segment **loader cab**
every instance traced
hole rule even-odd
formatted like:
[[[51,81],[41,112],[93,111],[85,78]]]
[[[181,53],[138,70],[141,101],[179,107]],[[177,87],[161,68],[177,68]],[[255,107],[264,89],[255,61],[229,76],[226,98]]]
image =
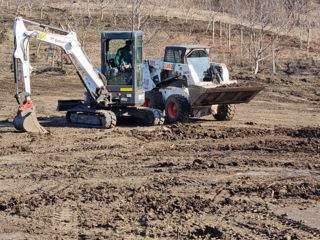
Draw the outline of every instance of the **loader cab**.
[[[195,65],[194,69],[201,71],[202,78],[201,79],[205,78],[204,74],[205,75],[204,71],[208,69],[210,61],[209,56],[209,51],[210,47],[206,46],[192,45],[183,45],[179,46],[167,46],[165,49],[164,62],[167,62],[177,64],[191,64]],[[171,78],[175,76],[174,72],[170,70],[162,70],[161,75],[161,79],[167,79]]]
[[[106,78],[108,91],[112,94],[112,101],[122,106],[141,106],[144,101],[144,92],[142,88],[143,84],[142,75],[142,57],[143,51],[142,47],[143,43],[143,35],[142,31],[131,31],[133,32],[125,31],[106,31],[101,33],[101,71]]]
[[[167,62],[178,63],[187,64],[187,59],[190,58],[209,58],[209,51],[210,47],[206,46],[190,45],[185,45],[181,46],[167,46],[165,50],[164,61]]]

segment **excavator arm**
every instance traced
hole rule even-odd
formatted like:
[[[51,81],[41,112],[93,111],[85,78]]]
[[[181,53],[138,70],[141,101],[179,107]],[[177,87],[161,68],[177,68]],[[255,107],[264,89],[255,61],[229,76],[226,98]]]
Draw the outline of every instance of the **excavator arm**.
[[[22,130],[30,132],[45,132],[44,128],[41,127],[37,120],[33,104],[31,98],[31,93],[30,76],[32,69],[29,59],[29,40],[32,38],[60,47],[69,57],[75,67],[78,74],[84,86],[91,97],[97,104],[108,102],[109,94],[104,83],[81,47],[75,32],[69,32],[62,29],[39,23],[17,17],[14,22],[14,40],[15,48],[13,53],[14,71],[16,89],[16,93],[15,97],[20,105],[17,115],[14,120],[14,125],[18,130]],[[34,30],[28,31],[24,23],[35,25],[44,28],[52,30],[57,33],[50,33]],[[81,72],[85,73],[92,83],[88,84]],[[21,79],[23,86],[23,91],[19,93],[19,80]]]

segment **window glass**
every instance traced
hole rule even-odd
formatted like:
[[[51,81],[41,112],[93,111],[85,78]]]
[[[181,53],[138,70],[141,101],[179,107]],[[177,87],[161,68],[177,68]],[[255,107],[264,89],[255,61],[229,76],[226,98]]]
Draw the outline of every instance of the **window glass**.
[[[206,51],[202,50],[195,50],[191,52],[187,57],[187,58],[191,58],[204,57],[208,57],[208,55]]]
[[[180,63],[181,63],[181,57],[182,51],[180,50],[175,50],[174,53],[175,61],[173,62]]]
[[[165,61],[168,62],[174,62],[174,54],[173,50],[167,50],[166,52]]]
[[[142,69],[141,65],[138,65],[136,68],[136,77],[137,89],[135,90],[142,89],[143,83],[142,73]]]
[[[143,42],[142,40],[142,36],[138,36],[136,40],[137,41],[136,44],[137,48],[136,52],[137,58],[137,64],[142,64],[143,58],[142,60],[143,56],[143,52],[142,47]]]
[[[124,39],[113,39],[109,41],[109,47],[108,56],[109,58],[107,59],[114,58],[119,48],[124,47],[122,46],[126,46],[125,45],[126,40]]]
[[[132,49],[133,43],[130,44],[130,39],[112,39],[106,44],[110,45],[106,48],[110,50],[106,53],[107,59],[105,73],[107,80],[107,85],[132,85],[132,68],[133,64]]]
[[[203,80],[206,76],[208,71],[210,68],[210,61],[209,57],[206,57],[190,58],[188,56],[187,61],[189,65],[191,65],[199,79],[199,81],[203,81]]]

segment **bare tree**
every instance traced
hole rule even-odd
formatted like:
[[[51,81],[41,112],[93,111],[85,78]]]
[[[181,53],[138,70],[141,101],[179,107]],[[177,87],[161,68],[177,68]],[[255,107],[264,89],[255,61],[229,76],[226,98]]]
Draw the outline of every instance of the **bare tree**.
[[[229,22],[228,27],[227,33],[228,45],[228,49],[230,52],[231,48],[231,25]]]
[[[187,31],[185,31],[185,38],[184,40],[185,44],[190,44],[190,40],[194,30],[195,25],[195,21],[193,17],[192,19],[189,19],[189,22],[187,24]],[[199,39],[198,40],[199,42]]]
[[[195,4],[190,4],[192,3],[188,0],[181,0],[183,1],[179,1],[179,6],[180,4],[179,8],[182,9],[184,19],[185,23],[188,23],[189,19],[193,18],[194,14],[195,14],[194,5]]]
[[[111,0],[99,0],[98,4],[100,12],[100,21],[103,21],[104,17],[104,12],[106,8],[110,8],[111,2],[115,2]]]
[[[113,21],[113,25],[116,26],[118,25],[118,17],[121,12],[120,9],[123,9],[123,6],[127,5],[125,4],[125,0],[113,0],[111,1],[111,5],[110,7],[111,11],[109,11],[109,14],[111,14]]]
[[[147,23],[148,20],[150,20],[152,13],[154,10],[156,6],[152,1],[153,0],[130,0],[131,4],[131,13],[129,17],[129,18],[131,21],[131,26],[132,30],[140,30],[143,26],[143,25]]]
[[[259,70],[259,63],[263,60],[275,54],[276,50],[274,41],[278,39],[278,35],[288,31],[292,14],[286,10],[283,0],[271,0],[267,1],[249,0],[239,0],[240,4],[237,5],[237,14],[241,19],[241,21],[248,31],[249,37],[247,44],[243,44],[253,62],[254,73],[257,74]],[[271,57],[274,61],[275,56]]]
[[[87,0],[86,9],[87,10],[87,14],[88,18],[92,21],[91,11],[90,0]]]
[[[315,27],[316,23],[314,20],[315,19],[309,18],[308,19],[306,24],[307,30],[307,55],[309,55],[310,45],[310,44],[312,40],[313,35],[312,33],[312,29]]]
[[[32,11],[32,9],[34,5],[34,2],[32,0],[28,0],[30,1],[26,1],[28,2],[26,3],[28,7],[29,11],[28,17],[29,16],[30,18]]]
[[[223,22],[219,21],[219,43],[221,47],[222,43],[222,39],[223,27],[222,29],[223,25],[222,27],[222,23]]]
[[[93,19],[91,13],[91,11],[90,0],[86,0],[88,1],[81,3],[83,4],[83,8],[87,10],[85,11],[81,11],[80,13],[79,20],[77,23],[79,28],[81,29],[78,33],[80,41],[81,44],[84,49],[85,47],[85,43],[88,32],[89,27],[92,25]],[[70,25],[68,28],[70,29]]]
[[[3,8],[4,4],[4,0],[1,0],[1,5],[0,3],[1,8],[1,12],[4,12],[4,6]]]
[[[208,32],[210,28],[211,25],[212,27],[212,44],[214,47],[215,41],[215,23],[216,19],[215,18],[218,13],[221,9],[220,5],[218,4],[214,4],[214,1],[210,0],[204,0],[203,4],[206,6],[206,10],[207,10],[206,14],[206,18],[208,23],[206,30],[206,32]]]
[[[170,4],[171,0],[164,0],[161,2],[160,9],[164,11],[164,14],[167,22],[169,22],[169,14]]]
[[[43,11],[47,3],[47,0],[40,0],[39,4],[40,6],[40,19],[43,19]]]
[[[23,6],[23,2],[25,1],[22,0],[17,0],[15,1],[16,5],[16,10],[15,11],[17,16],[19,13],[19,11],[22,6]]]

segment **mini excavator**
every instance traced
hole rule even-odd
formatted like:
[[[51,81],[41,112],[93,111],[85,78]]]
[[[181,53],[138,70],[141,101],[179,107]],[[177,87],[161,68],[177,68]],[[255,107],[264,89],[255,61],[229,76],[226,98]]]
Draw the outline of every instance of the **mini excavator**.
[[[142,73],[142,31],[122,32],[110,32],[106,31],[101,33],[102,45],[102,54],[101,54],[104,71],[102,73],[96,70],[83,50],[78,40],[76,32],[69,32],[63,29],[17,17],[14,21],[14,40],[15,48],[13,54],[14,76],[16,87],[16,92],[15,97],[19,105],[18,111],[13,123],[16,129],[29,132],[45,133],[46,131],[39,123],[36,116],[35,109],[31,97],[31,92],[30,77],[32,69],[29,60],[29,40],[32,38],[60,47],[69,58],[74,66],[81,81],[85,88],[85,100],[59,100],[58,105],[58,111],[66,111],[66,118],[70,123],[85,125],[93,127],[111,128],[115,126],[118,116],[132,116],[141,119],[146,123],[152,125],[159,125],[163,123],[164,119],[161,110],[142,106],[145,100],[144,95]],[[116,68],[113,61],[109,60],[110,55],[115,55],[120,45],[127,41],[131,42],[132,56],[132,68],[121,71]],[[35,30],[27,30],[26,24],[37,26],[47,30],[50,30],[55,33]],[[23,82],[23,91],[19,91],[19,81]]]

